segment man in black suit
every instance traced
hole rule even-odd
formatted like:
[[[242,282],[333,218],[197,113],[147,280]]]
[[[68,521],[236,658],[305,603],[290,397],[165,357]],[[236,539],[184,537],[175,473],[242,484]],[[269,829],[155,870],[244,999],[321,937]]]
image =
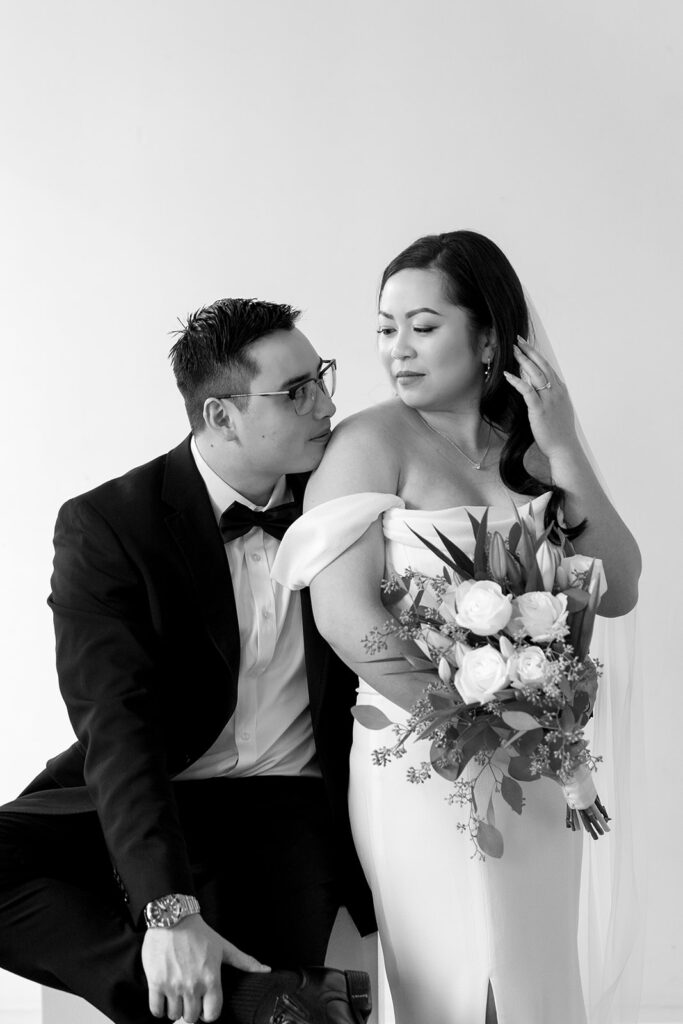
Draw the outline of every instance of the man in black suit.
[[[355,680],[315,631],[307,592],[292,594],[270,580],[269,570],[283,532],[298,513],[306,474],[318,465],[329,437],[335,361],[324,362],[295,325],[299,313],[286,305],[227,298],[190,316],[170,354],[190,420],[193,434],[173,451],[66,503],[58,515],[50,606],[54,612],[59,682],[78,741],[53,759],[17,800],[0,810],[0,966],[48,985],[77,993],[123,1024],[159,1017],[218,1020],[224,987],[247,972],[322,962],[339,904],[346,903],[362,934],[374,930],[371,901],[350,837],[346,798]]]

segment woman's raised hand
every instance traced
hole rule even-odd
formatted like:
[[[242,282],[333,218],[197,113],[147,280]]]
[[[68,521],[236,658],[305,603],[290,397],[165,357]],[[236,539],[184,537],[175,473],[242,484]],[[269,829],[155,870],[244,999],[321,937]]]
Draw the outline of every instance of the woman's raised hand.
[[[523,397],[527,406],[530,425],[538,448],[550,462],[560,454],[575,449],[579,442],[576,434],[573,408],[565,385],[547,360],[526,341],[518,335],[518,345],[514,346],[514,353],[520,368],[520,377],[504,371],[505,378]]]

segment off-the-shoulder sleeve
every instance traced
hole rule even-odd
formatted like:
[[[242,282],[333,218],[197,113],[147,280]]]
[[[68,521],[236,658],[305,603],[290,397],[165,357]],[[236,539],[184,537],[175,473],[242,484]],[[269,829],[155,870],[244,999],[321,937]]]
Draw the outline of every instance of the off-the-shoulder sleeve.
[[[280,545],[271,570],[271,578],[292,590],[297,590],[307,586],[316,575],[356,541],[381,514],[391,508],[404,508],[404,501],[396,495],[371,492],[364,492],[339,497],[324,503],[305,513],[289,528]]]

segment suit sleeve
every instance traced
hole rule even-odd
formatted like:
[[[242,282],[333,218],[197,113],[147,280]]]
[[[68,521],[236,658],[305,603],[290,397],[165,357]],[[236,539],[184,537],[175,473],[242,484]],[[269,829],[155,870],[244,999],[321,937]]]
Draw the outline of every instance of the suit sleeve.
[[[149,615],[144,581],[109,523],[86,499],[75,499],[60,509],[55,532],[55,554],[50,603],[54,616],[59,684],[74,729],[85,750],[85,781],[96,808],[112,862],[125,887],[133,920],[138,923],[145,904],[151,899],[172,892],[194,893],[192,878],[168,770],[166,732],[162,711],[163,663]]]

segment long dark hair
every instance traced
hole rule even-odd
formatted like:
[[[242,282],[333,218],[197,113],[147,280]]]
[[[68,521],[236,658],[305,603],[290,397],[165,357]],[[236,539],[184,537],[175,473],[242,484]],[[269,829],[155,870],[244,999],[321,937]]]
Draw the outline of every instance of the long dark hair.
[[[562,489],[529,473],[524,464],[524,455],[534,441],[524,399],[504,378],[503,370],[518,374],[519,369],[513,350],[518,335],[529,339],[530,321],[521,283],[507,257],[491,240],[476,232],[461,230],[419,238],[390,262],[381,277],[380,297],[388,279],[403,269],[436,269],[442,274],[446,296],[450,302],[467,311],[473,333],[494,331],[497,342],[488,377],[484,380],[480,406],[482,419],[500,428],[507,436],[500,458],[500,476],[507,489],[536,497],[549,489],[553,493],[546,510],[546,525],[555,524],[564,496]],[[585,527],[585,522],[575,527],[564,527],[563,531],[571,538],[577,536]]]

